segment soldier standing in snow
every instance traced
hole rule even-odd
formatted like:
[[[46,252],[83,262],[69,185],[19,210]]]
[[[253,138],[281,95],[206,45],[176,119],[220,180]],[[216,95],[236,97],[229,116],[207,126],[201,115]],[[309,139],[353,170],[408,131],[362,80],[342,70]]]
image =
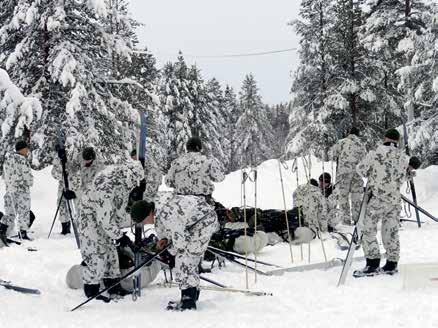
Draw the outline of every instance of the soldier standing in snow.
[[[144,177],[143,169],[138,161],[130,160],[122,164],[109,166],[98,173],[88,187],[87,192],[82,194],[79,229],[81,241],[81,254],[86,265],[83,270],[84,291],[87,297],[92,297],[99,292],[100,282],[103,278],[104,285],[108,287],[116,283],[120,276],[119,261],[116,246],[126,247],[132,242],[121,230],[128,214],[126,210],[130,192],[133,188],[137,186]],[[118,285],[108,291],[110,295],[126,296],[129,292]],[[105,302],[109,300],[104,297],[98,297]]]
[[[415,157],[409,158],[398,146],[400,135],[396,129],[390,129],[385,134],[384,143],[375,150],[368,153],[364,159],[358,164],[356,170],[363,177],[368,179],[368,192],[371,193],[371,198],[368,203],[365,217],[363,223],[362,234],[362,245],[366,259],[366,265],[364,269],[355,271],[354,276],[364,276],[377,274],[379,270],[381,256],[378,242],[376,238],[378,221],[382,219],[382,226],[381,230],[383,243],[387,256],[386,264],[381,269],[382,272],[392,274],[396,272],[400,254],[399,227],[399,217],[401,209],[401,199],[400,188],[402,184],[409,176],[412,170],[420,166],[419,160]]]
[[[353,220],[357,220],[363,193],[363,181],[359,174],[355,170],[358,162],[366,156],[366,149],[363,143],[359,138],[359,131],[357,128],[353,127],[347,137],[338,141],[331,149],[331,159],[337,162],[336,189],[336,196],[340,211],[341,216],[340,221],[347,225],[351,225]],[[351,210],[350,207],[350,196],[351,198]]]
[[[318,184],[320,189],[323,196],[323,206],[324,210],[323,211],[326,218],[327,224],[327,228],[328,232],[332,232],[335,230],[335,226],[338,224],[338,220],[336,216],[336,196],[334,192],[335,189],[332,183],[331,175],[327,172],[323,172],[319,177],[318,181],[320,182]]]
[[[30,214],[31,200],[30,189],[33,184],[33,178],[30,165],[27,159],[29,150],[26,141],[18,141],[15,146],[16,152],[8,154],[5,160],[3,168],[3,175],[6,187],[6,191],[4,198],[5,215],[1,218],[0,225],[0,237],[3,243],[7,244],[6,237],[8,226],[14,224],[16,216],[18,220],[19,235],[21,239],[30,240],[27,234],[30,222]]]
[[[316,180],[312,179],[307,183],[298,186],[294,192],[293,195],[294,206],[301,208],[304,217],[309,227],[315,231],[320,230],[324,232],[327,231],[327,224],[326,217],[324,211],[324,199],[321,193]]]
[[[156,221],[156,229],[162,248],[167,241],[172,243],[170,251],[175,257],[175,265],[176,277],[181,293],[181,302],[170,302],[167,309],[172,310],[179,310],[196,309],[196,302],[199,297],[199,277],[198,266],[206,250],[212,234],[218,230],[219,226],[214,206],[211,201],[211,196],[214,189],[213,182],[221,182],[225,178],[216,159],[210,159],[200,153],[202,148],[201,139],[192,136],[186,144],[187,153],[174,160],[165,180],[167,185],[174,188],[174,196],[158,211]]]

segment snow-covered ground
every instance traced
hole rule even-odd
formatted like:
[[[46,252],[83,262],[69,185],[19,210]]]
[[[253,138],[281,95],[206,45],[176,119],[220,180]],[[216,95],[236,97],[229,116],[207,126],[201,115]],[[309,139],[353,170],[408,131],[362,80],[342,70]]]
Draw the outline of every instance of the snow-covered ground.
[[[56,182],[50,177],[50,169],[35,173],[35,186],[32,191],[32,208],[37,216],[33,236],[36,240],[26,245],[37,247],[38,252],[28,252],[25,247],[16,246],[0,249],[0,279],[10,280],[19,285],[41,289],[42,295],[36,296],[25,295],[0,288],[0,327],[88,327],[263,327],[438,327],[436,307],[438,300],[438,289],[403,290],[402,285],[402,274],[359,279],[349,277],[345,286],[336,287],[341,268],[297,273],[287,273],[281,276],[257,276],[257,284],[253,274],[249,274],[250,290],[273,292],[273,296],[259,297],[223,292],[203,291],[196,312],[173,313],[163,310],[169,300],[178,298],[180,292],[175,288],[150,287],[144,290],[141,298],[135,303],[128,297],[116,303],[104,304],[95,300],[72,314],[70,309],[84,300],[83,292],[68,289],[65,283],[66,272],[72,265],[80,262],[80,255],[73,238],[59,235],[60,226],[57,222],[52,239],[46,240],[56,206]],[[402,252],[401,263],[437,262],[438,225],[428,219],[422,218],[426,222],[421,230],[413,223],[406,223],[401,233]],[[283,208],[283,202],[277,160],[264,162],[258,169],[258,193],[257,206],[264,208]],[[438,166],[418,171],[417,184],[419,203],[430,212],[438,214],[438,180]],[[241,180],[240,171],[229,175],[223,183],[217,185],[215,198],[227,206],[241,206]],[[240,267],[229,264],[222,270],[216,268],[207,276],[224,284],[237,288],[245,288],[245,271]],[[258,258],[284,266],[291,266],[288,244],[282,244],[264,249]],[[287,203],[290,208],[292,192],[296,184],[296,177],[291,173],[290,168],[283,171]],[[334,241],[328,238],[324,244],[329,258],[344,257],[345,253],[336,249]],[[314,241],[311,245],[311,262],[322,262],[323,258],[320,242]],[[301,260],[300,247],[293,246],[295,265],[307,263],[308,248],[304,247],[304,260]],[[247,188],[247,205],[253,205],[253,183],[248,183]],[[318,178],[323,164],[314,162],[312,166],[312,177]],[[303,170],[300,165],[300,184],[306,180]],[[332,166],[326,162],[325,169],[330,172]],[[360,262],[352,264],[354,268],[364,265]],[[0,184],[1,195],[5,191]],[[163,279],[160,274],[156,282]],[[260,266],[262,270],[270,269]]]

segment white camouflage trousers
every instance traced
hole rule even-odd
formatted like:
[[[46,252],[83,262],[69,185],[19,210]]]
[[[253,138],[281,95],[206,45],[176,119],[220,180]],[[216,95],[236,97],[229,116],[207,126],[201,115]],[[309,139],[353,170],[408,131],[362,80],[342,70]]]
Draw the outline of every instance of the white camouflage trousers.
[[[92,205],[88,205],[86,202],[82,202],[80,214],[79,235],[80,235],[81,251],[82,257],[87,265],[83,270],[83,278],[84,284],[99,284],[103,278],[116,278],[120,277],[120,272],[118,255],[116,247],[112,239],[108,236],[100,225],[96,222],[96,212]]]
[[[364,184],[362,179],[356,172],[351,174],[343,174],[338,176],[335,191],[338,202],[339,208],[339,212],[340,216],[338,220],[340,222],[344,222],[357,221],[360,210],[361,203],[363,195],[363,186]],[[351,209],[350,206],[350,196],[351,198]]]
[[[382,221],[381,233],[384,249],[386,250],[387,260],[391,261],[398,262],[400,255],[399,226],[399,217],[401,208],[400,204],[394,205],[372,197],[368,204],[365,218],[363,223],[362,232],[362,245],[365,257],[369,259],[379,259],[381,258],[379,245],[376,237],[377,233],[377,225],[380,219]]]
[[[217,217],[213,207],[207,203],[203,197],[195,196],[184,196],[176,195],[160,210],[156,225],[158,236],[161,238],[167,238],[172,242],[172,246],[170,250],[175,256],[175,277],[181,290],[199,286],[199,277],[198,266],[208,246],[211,236],[218,228]]]
[[[30,220],[30,213],[31,203],[30,190],[24,190],[17,192],[6,192],[4,196],[4,203],[5,213],[0,222],[11,227],[15,225],[15,218],[17,218],[19,230],[23,230],[27,231],[29,226]]]

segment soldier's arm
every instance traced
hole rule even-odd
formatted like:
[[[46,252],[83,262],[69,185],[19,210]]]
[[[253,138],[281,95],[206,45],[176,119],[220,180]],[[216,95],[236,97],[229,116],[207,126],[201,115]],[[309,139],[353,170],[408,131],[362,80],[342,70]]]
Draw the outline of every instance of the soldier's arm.
[[[210,178],[215,182],[222,182],[225,178],[225,176],[221,167],[217,159],[213,158],[212,158],[210,162]]]
[[[333,161],[337,160],[339,153],[340,146],[338,141],[337,143],[333,145],[329,151],[329,159]]]
[[[176,163],[172,163],[172,164],[165,178],[165,183],[168,187],[175,188],[175,179],[176,167]]]
[[[366,155],[364,159],[361,160],[356,167],[356,172],[361,176],[365,178],[367,178],[374,158],[375,153],[373,150]]]

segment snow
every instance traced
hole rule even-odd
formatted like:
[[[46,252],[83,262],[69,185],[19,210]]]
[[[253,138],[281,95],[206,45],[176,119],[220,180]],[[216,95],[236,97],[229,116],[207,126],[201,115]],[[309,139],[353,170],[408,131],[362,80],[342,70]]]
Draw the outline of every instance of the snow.
[[[272,292],[274,297],[253,297],[240,294],[211,291],[202,291],[197,312],[172,313],[163,310],[169,300],[179,298],[179,291],[175,288],[152,287],[143,290],[142,297],[135,303],[128,297],[116,303],[106,304],[94,301],[73,313],[68,311],[85,299],[81,291],[68,290],[64,280],[67,271],[72,265],[80,262],[80,255],[73,238],[59,236],[59,222],[55,224],[54,233],[49,241],[47,235],[55,211],[57,183],[50,175],[50,167],[35,173],[35,183],[32,192],[32,207],[37,216],[33,236],[37,239],[27,245],[37,247],[39,252],[29,252],[23,247],[15,246],[0,249],[0,278],[13,280],[16,284],[32,288],[39,288],[43,294],[39,296],[29,296],[0,288],[0,326],[9,328],[24,327],[175,327],[264,327],[438,327],[438,315],[436,311],[438,292],[436,288],[412,290],[402,290],[402,275],[355,279],[350,276],[345,286],[339,288],[335,286],[341,269],[337,267],[326,271],[318,270],[307,272],[287,273],[282,276],[257,276],[257,284],[253,274],[249,272],[249,285],[252,290]],[[420,230],[413,224],[405,223],[401,234],[401,263],[436,262],[436,250],[438,225],[423,217],[425,223]],[[258,166],[258,206],[265,208],[283,208],[277,160],[270,160]],[[419,203],[432,213],[438,213],[438,183],[437,179],[438,167],[434,166],[418,172],[416,180]],[[227,206],[240,206],[240,172],[232,172],[223,183],[217,184],[214,196]],[[215,268],[207,277],[236,288],[245,288],[245,271],[240,267],[228,264],[222,269]],[[285,266],[290,266],[289,245],[282,244],[266,248],[258,255],[259,259]],[[292,191],[296,183],[296,177],[290,171],[291,162],[287,161],[288,169],[282,169],[286,192],[286,201],[290,204]],[[346,253],[336,250],[333,240],[327,239],[324,244],[329,258],[344,257]],[[323,258],[320,243],[314,240],[311,244],[311,262],[321,262]],[[300,247],[293,246],[295,265],[307,263],[308,248],[303,246],[304,261],[300,255]],[[312,178],[321,174],[322,164],[312,159]],[[248,205],[253,204],[253,183],[247,186]],[[299,183],[306,181],[301,160],[299,160]],[[325,162],[325,169],[330,172],[331,164]],[[4,194],[4,185],[0,182],[0,193]],[[353,268],[361,267],[363,263],[355,262]],[[260,270],[270,270],[259,265]],[[161,274],[156,281],[163,281]]]

